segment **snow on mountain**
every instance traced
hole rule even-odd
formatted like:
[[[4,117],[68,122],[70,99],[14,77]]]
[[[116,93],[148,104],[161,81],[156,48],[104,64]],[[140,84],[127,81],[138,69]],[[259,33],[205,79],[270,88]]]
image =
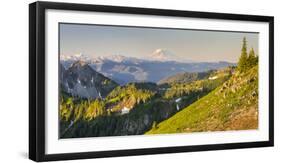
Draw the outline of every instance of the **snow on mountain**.
[[[60,61],[66,71],[76,62],[81,60],[86,63],[94,70],[122,85],[131,82],[139,82],[143,81],[156,82],[166,77],[182,72],[201,72],[216,69],[222,68],[227,66],[234,65],[233,63],[225,62],[195,62],[184,60],[177,59],[178,57],[167,50],[157,49],[152,55],[152,57],[147,57],[147,59],[141,59],[132,57],[128,57],[120,55],[104,56],[94,57],[90,58],[85,56],[81,54],[66,57],[62,56]]]
[[[190,60],[186,61],[180,57],[170,51],[166,49],[162,49],[158,48],[160,49],[156,49],[153,53],[148,56],[143,58],[129,57],[117,54],[117,55],[100,56],[96,57],[90,57],[81,53],[76,54],[72,55],[60,55],[60,60],[62,61],[66,61],[70,63],[81,60],[84,61],[91,63],[102,63],[105,61],[110,61],[118,63],[127,62],[131,62],[137,64],[144,61],[160,61],[164,62],[168,61],[185,62],[191,62]],[[67,65],[67,67],[65,67],[66,69],[71,65]]]
[[[157,49],[150,55],[150,59],[152,60],[161,61],[178,61],[180,60],[179,57],[174,54],[170,51],[165,49]]]
[[[69,55],[65,55],[61,54],[60,56],[60,60],[64,68],[67,69],[75,62],[80,61],[89,62],[93,59],[92,58],[88,56],[81,53],[77,53],[79,54]]]
[[[66,70],[62,69],[60,73],[60,84],[62,89],[68,93],[72,94],[74,96],[79,96],[85,98],[98,98],[96,97],[102,98],[106,97],[108,93],[112,91],[114,88],[118,86],[118,84],[112,80],[106,77],[100,73],[91,68],[87,62],[81,61],[76,61],[71,65],[69,69]]]
[[[124,61],[127,57],[120,55],[112,55],[110,56],[100,56],[99,59],[102,60],[109,60],[120,63]]]
[[[61,53],[60,58],[60,60],[66,61],[67,60],[79,61],[80,60],[84,61],[88,61],[92,59],[88,56],[81,53],[77,53],[79,54],[69,55],[62,55]]]
[[[108,56],[101,56],[94,59],[96,61],[102,62],[103,61],[110,61],[118,63],[127,62],[135,63],[136,64],[140,62],[145,61],[144,59],[141,59],[133,57],[129,57],[121,55],[112,55]]]
[[[163,49],[159,48],[152,52],[153,53],[149,55],[149,60],[156,61],[164,62],[171,61],[183,63],[189,63],[193,62],[193,63],[196,61],[188,60],[177,55],[170,51],[171,50]]]

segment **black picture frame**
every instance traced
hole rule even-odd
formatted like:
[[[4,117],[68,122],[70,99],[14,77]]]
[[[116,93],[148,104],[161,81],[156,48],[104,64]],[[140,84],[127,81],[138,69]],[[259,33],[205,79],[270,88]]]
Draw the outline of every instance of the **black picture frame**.
[[[268,147],[274,145],[274,113],[273,109],[274,99],[274,71],[273,66],[274,50],[274,18],[270,16],[247,15],[218,13],[202,12],[186,11],[159,9],[126,7],[80,4],[65,3],[44,2],[35,2],[29,5],[29,159],[36,161],[52,161],[59,160],[82,159],[90,158],[113,157],[121,156],[144,155],[151,154],[172,153],[198,151],[218,150],[227,149],[247,148],[260,147]],[[269,137],[268,141],[224,144],[185,146],[175,147],[167,147],[144,149],[123,150],[91,152],[58,154],[46,154],[45,151],[45,83],[46,76],[45,75],[45,34],[45,11],[48,9],[78,11],[90,11],[116,13],[133,14],[166,16],[181,17],[204,18],[211,19],[232,20],[263,22],[269,22],[269,96],[269,132],[268,130]]]

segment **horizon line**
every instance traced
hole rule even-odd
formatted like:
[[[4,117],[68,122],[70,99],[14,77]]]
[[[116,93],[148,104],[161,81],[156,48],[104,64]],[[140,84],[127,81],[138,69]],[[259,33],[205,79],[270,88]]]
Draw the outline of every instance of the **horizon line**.
[[[81,53],[70,54],[64,55],[66,54],[59,54],[59,60],[62,61],[63,61],[61,57],[62,56],[67,56],[72,57],[76,55],[84,56],[88,58],[89,60],[96,59],[102,57],[108,57],[117,56],[129,58],[141,60],[147,61],[164,62],[171,62],[188,63],[214,63],[225,62],[229,63],[236,64],[239,62],[237,61],[220,60],[212,61],[207,61],[191,60],[186,61],[176,60],[163,60],[149,59],[145,58],[145,56],[142,58],[133,56],[129,56],[118,54],[112,54],[101,56],[96,56],[88,55],[84,53],[80,52]],[[145,55],[148,56],[150,55]],[[110,60],[109,58],[108,60]]]

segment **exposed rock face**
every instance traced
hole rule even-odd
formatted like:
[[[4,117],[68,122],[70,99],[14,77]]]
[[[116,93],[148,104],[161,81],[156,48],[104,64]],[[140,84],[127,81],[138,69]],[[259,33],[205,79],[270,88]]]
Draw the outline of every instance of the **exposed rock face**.
[[[61,64],[60,63],[59,70],[59,75],[60,73],[59,78],[60,83],[63,79],[65,74],[65,70],[66,71],[64,66]]]
[[[73,63],[70,68],[66,70],[61,65],[60,72],[60,81],[62,89],[68,93],[72,94],[72,95],[90,99],[91,98],[103,98],[112,90],[117,86],[119,85],[115,83],[115,82],[99,73],[94,70],[85,62],[81,61],[76,61],[78,62]]]
[[[172,103],[158,101],[154,103],[151,108],[147,109],[142,112],[142,116],[137,117],[138,113],[136,112],[131,114],[130,116],[136,118],[131,118],[129,117],[125,119],[125,121],[124,126],[120,126],[115,132],[115,134],[120,135],[137,135],[142,134],[153,126],[153,122],[159,122],[166,119],[175,113],[176,113],[176,107],[171,104]]]

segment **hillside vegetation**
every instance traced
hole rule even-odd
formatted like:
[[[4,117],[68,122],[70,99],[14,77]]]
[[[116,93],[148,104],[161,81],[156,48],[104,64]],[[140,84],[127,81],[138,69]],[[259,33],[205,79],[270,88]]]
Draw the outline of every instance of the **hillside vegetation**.
[[[181,133],[192,132],[213,131],[232,130],[236,130],[257,129],[258,125],[258,66],[256,66],[245,72],[238,72],[233,75],[230,80],[226,81],[222,86],[220,86],[207,95],[192,104],[176,114],[170,118],[156,125],[149,131],[145,134]]]
[[[217,131],[234,130],[246,130],[258,128],[258,55],[256,55],[253,48],[248,53],[246,38],[243,38],[241,53],[237,66],[229,66],[206,71],[207,72],[196,72],[190,71],[177,74],[167,75],[157,84],[151,81],[131,82],[120,85],[113,80],[92,69],[86,62],[75,62],[68,70],[61,68],[59,120],[60,119],[59,138],[71,138],[109,136],[180,133]]]
[[[156,124],[170,117],[185,107],[196,101],[224,83],[231,76],[232,68],[227,68],[223,71],[217,71],[212,74],[218,77],[213,80],[207,79],[194,81],[190,83],[177,83],[161,85],[160,86],[153,83],[130,83],[124,86],[118,86],[108,94],[106,98],[102,99],[85,100],[78,98],[76,99],[67,95],[61,96],[60,113],[60,133],[63,138],[96,136],[129,135],[134,135],[143,134],[150,129]],[[127,113],[123,114],[123,109],[127,109]]]
[[[186,72],[175,74],[177,75],[170,76],[159,81],[158,84],[173,83],[188,83],[193,81],[205,79],[209,77],[209,75],[213,72],[211,69],[210,71],[202,72]]]

